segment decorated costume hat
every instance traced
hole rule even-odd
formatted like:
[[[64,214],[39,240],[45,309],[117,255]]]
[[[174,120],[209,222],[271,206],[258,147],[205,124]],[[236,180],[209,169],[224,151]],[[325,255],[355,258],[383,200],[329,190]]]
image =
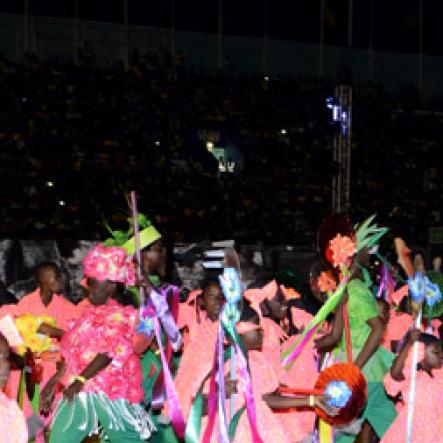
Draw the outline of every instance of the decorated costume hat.
[[[133,222],[132,217],[127,219],[130,228],[126,231],[118,230],[114,231],[106,224],[105,226],[111,234],[113,236],[104,242],[104,246],[121,246],[126,252],[126,254],[131,256],[135,254],[136,249],[133,228]],[[139,228],[140,249],[143,249],[149,246],[161,238],[161,235],[148,218],[139,212],[137,220]]]
[[[333,255],[333,251],[331,247],[331,242],[336,238],[345,238],[350,239],[353,243],[355,240],[355,231],[351,219],[346,214],[332,214],[325,218],[318,231],[317,240],[319,252],[323,259],[327,261],[328,263],[333,264],[334,259]]]
[[[113,246],[107,247],[101,244],[99,244],[89,251],[83,261],[84,275],[89,278],[93,278],[99,281],[104,281],[108,280],[114,282],[122,283],[129,286],[135,285],[136,279],[134,264],[131,258],[127,256],[125,251],[122,247]]]
[[[145,227],[141,230],[139,234],[140,242],[140,248],[141,250],[149,246],[161,238],[161,235],[152,224]],[[133,235],[123,246],[123,247],[128,255],[134,255],[136,250],[135,242],[135,238]]]
[[[381,237],[386,233],[388,229],[380,227],[374,222],[375,215],[371,216],[362,223],[353,226],[349,216],[344,214],[331,214],[323,222],[318,232],[318,246],[321,256],[334,267],[338,268],[343,265],[356,254],[366,248],[370,249],[376,247]]]

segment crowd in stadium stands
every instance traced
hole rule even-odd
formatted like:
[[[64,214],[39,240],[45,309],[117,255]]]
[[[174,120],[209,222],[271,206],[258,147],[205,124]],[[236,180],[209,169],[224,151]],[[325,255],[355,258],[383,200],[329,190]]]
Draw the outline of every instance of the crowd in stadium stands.
[[[172,66],[168,57],[160,54],[133,55],[128,72],[120,64],[98,69],[90,60],[75,64],[62,58],[44,61],[31,57],[19,64],[0,59],[0,125],[1,237],[102,239],[106,232],[95,220],[105,219],[117,226],[128,209],[123,195],[133,188],[139,192],[141,210],[154,218],[171,241],[189,241],[233,237],[243,243],[313,245],[320,220],[331,210],[331,177],[337,169],[332,160],[330,116],[325,105],[325,98],[333,93],[336,81],[215,72],[188,72],[182,64]],[[352,162],[352,212],[359,216],[377,212],[381,221],[411,237],[425,241],[428,227],[440,225],[443,199],[441,171],[437,168],[438,153],[443,143],[442,119],[443,101],[438,97],[423,99],[411,88],[405,88],[401,94],[391,95],[379,85],[354,85],[353,93]],[[240,174],[219,173],[216,161],[206,149],[206,141],[197,135],[217,130],[227,135],[244,156],[244,168]]]

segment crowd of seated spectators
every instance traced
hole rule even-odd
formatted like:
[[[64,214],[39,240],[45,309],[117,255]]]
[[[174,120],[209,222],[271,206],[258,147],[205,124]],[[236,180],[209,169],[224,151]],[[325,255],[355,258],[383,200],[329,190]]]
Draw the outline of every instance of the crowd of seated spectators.
[[[338,167],[332,160],[331,140],[333,135],[325,98],[333,93],[337,81],[234,73],[230,70],[211,72],[191,72],[182,64],[172,65],[168,56],[159,53],[140,56],[134,53],[127,72],[120,63],[99,69],[89,60],[77,63],[61,58],[43,61],[31,56],[19,64],[0,58],[0,128],[1,238],[72,238],[95,239],[104,237],[103,219],[115,227],[123,221],[128,211],[125,196],[132,188],[139,192],[139,208],[153,218],[170,241],[197,241],[206,239],[235,238],[241,243],[288,244],[310,247],[315,243],[315,232],[321,220],[331,209],[331,180]],[[381,221],[418,241],[427,242],[427,227],[441,225],[442,189],[443,183],[437,160],[443,140],[441,117],[443,102],[439,97],[421,98],[413,88],[404,89],[401,94],[390,94],[377,84],[353,85],[351,210],[357,218],[378,212]],[[206,141],[197,135],[215,130],[227,135],[244,157],[244,168],[238,173],[220,173],[216,161],[206,149]]]

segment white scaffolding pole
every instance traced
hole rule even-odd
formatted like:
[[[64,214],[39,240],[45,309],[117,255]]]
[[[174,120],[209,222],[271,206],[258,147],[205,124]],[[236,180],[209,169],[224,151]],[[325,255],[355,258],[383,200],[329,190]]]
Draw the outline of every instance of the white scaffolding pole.
[[[332,142],[333,150],[333,159],[338,169],[334,175],[332,181],[332,205],[333,211],[337,213],[350,210],[351,176],[351,148],[352,126],[352,90],[351,86],[345,85],[338,85],[335,89],[335,96],[340,107],[340,125],[334,133]]]

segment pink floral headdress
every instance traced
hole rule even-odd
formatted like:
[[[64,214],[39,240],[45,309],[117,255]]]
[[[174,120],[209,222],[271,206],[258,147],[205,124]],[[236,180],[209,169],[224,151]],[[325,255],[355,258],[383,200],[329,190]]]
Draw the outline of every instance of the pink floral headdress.
[[[86,256],[83,261],[84,273],[85,277],[93,278],[99,281],[111,280],[110,281],[122,283],[129,286],[134,286],[136,282],[136,276],[134,264],[131,257],[127,256],[123,248],[114,246],[110,247],[105,247],[101,243],[92,249]]]

